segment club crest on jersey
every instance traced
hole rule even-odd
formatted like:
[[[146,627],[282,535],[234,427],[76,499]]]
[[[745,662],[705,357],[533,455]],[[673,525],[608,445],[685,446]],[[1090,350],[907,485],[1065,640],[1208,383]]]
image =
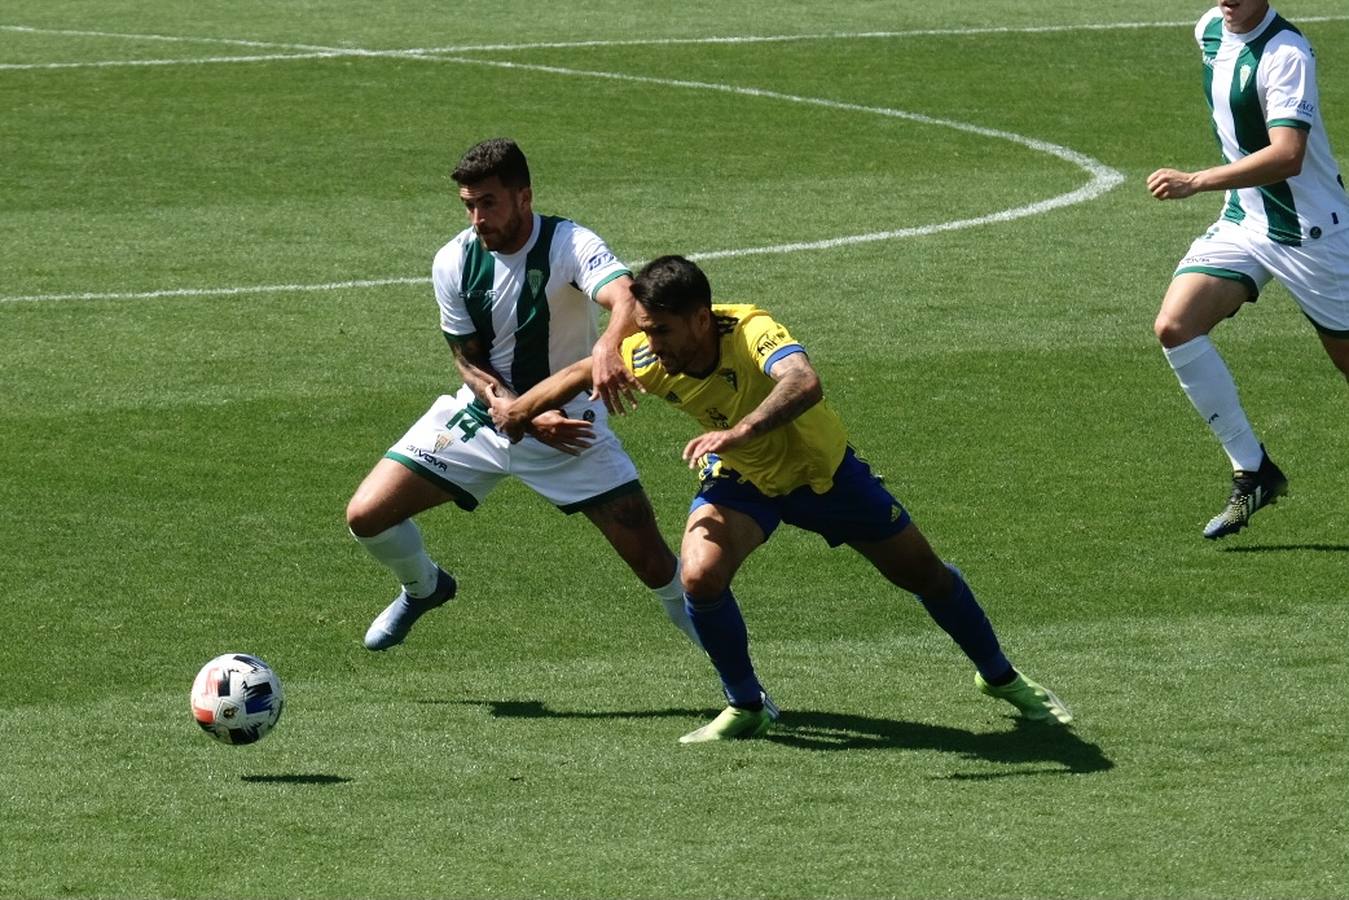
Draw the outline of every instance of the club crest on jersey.
[[[1249,64],[1243,64],[1240,70],[1239,77],[1239,88],[1244,91],[1246,88],[1253,70]]]
[[[734,371],[729,369],[723,369],[718,374],[726,380],[733,390],[738,390],[738,387],[736,375]]]
[[[527,279],[531,294],[537,296],[540,288],[543,282],[543,274],[541,270],[535,269],[530,269],[527,273]]]

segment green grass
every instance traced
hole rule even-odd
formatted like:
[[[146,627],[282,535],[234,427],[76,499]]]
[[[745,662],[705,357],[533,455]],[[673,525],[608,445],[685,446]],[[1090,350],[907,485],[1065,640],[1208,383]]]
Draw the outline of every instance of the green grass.
[[[591,529],[512,483],[472,516],[444,508],[420,517],[431,550],[461,578],[461,596],[387,655],[364,652],[359,636],[394,588],[344,531],[343,505],[369,466],[453,379],[424,277],[434,250],[462,226],[447,174],[460,151],[483,136],[513,134],[531,156],[538,208],[586,222],[631,261],[667,252],[708,253],[930,225],[1029,204],[1084,185],[1084,171],[1016,144],[880,114],[661,84],[390,56],[129,67],[0,70],[5,139],[0,176],[0,583],[10,635],[0,662],[0,897],[1339,897],[1349,893],[1345,664],[1344,385],[1282,287],[1215,332],[1258,429],[1290,476],[1293,493],[1243,534],[1213,546],[1198,531],[1226,495],[1224,458],[1176,386],[1149,328],[1174,260],[1217,213],[1217,198],[1158,205],[1141,185],[1152,168],[1214,161],[1188,26],[1164,28],[464,51],[469,58],[728,85],[969,123],[1067,146],[1124,173],[1125,183],[1090,202],[1003,224],[819,251],[708,258],[718,296],[767,306],[807,345],[850,432],[942,553],[964,569],[1014,659],[1076,709],[1072,732],[1025,728],[973,688],[969,667],[911,599],[887,587],[860,559],[784,528],[736,580],[761,674],[786,712],[768,741],[686,749],[674,740],[718,709],[715,678]],[[490,43],[1189,20],[1201,11],[1150,0],[1119,13],[1056,0],[994,15],[986,3],[787,5],[773,11],[697,2],[662,11],[520,4],[511,17],[402,0],[369,15],[324,3],[196,5],[11,1],[0,29],[0,65],[280,53],[284,48],[51,33],[55,30],[221,38],[379,50]],[[198,665],[233,649],[260,654],[282,674],[289,704],[276,733],[252,748],[220,747],[192,725],[185,696]],[[618,425],[673,543],[693,485],[677,454],[692,425],[653,400]],[[1306,25],[1319,54],[1323,107],[1342,162],[1349,144],[1349,20]],[[383,286],[225,294],[193,291],[406,278]],[[1330,0],[1302,0],[1290,18],[1344,15]],[[87,293],[139,295],[117,299],[10,299]]]

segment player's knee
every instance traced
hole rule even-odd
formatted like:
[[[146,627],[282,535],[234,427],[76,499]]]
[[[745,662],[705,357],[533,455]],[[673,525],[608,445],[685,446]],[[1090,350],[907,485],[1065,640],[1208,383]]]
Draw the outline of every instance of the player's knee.
[[[934,554],[928,559],[924,560],[921,566],[915,569],[913,575],[917,588],[911,592],[920,598],[944,600],[950,597],[955,586],[955,577],[946,564]]]
[[[662,588],[669,584],[674,577],[676,569],[676,562],[674,556],[662,542],[659,547],[652,547],[633,568],[634,572],[647,587],[654,590]]]
[[[1190,333],[1190,329],[1180,320],[1164,312],[1159,314],[1154,322],[1154,334],[1164,348],[1174,348],[1196,336]]]
[[[376,504],[370,502],[358,493],[350,499],[346,509],[346,516],[347,526],[353,534],[359,537],[372,537],[387,529],[390,525],[386,521],[386,517]]]
[[[722,595],[729,585],[723,576],[714,570],[689,565],[686,561],[682,573],[683,588],[695,606],[715,603]]]

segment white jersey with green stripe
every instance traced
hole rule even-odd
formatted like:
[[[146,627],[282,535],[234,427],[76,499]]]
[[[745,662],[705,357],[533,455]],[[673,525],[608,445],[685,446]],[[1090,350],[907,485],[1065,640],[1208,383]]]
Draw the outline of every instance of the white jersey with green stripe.
[[[1214,7],[1196,24],[1195,35],[1203,54],[1205,94],[1212,112],[1212,121],[1224,158],[1230,163],[1270,145],[1269,128],[1292,127],[1308,131],[1307,149],[1301,174],[1264,187],[1228,190],[1222,216],[1277,242],[1295,246],[1349,226],[1349,200],[1321,118],[1314,53],[1302,33],[1270,7],[1260,24],[1245,34],[1232,34],[1225,29],[1220,8]]]
[[[598,312],[594,297],[611,280],[632,273],[594,232],[567,219],[535,214],[530,238],[518,252],[507,254],[486,250],[472,228],[467,228],[439,250],[434,259],[432,279],[444,334],[452,343],[476,336],[488,347],[491,366],[519,394],[553,373],[589,355],[598,336]]]

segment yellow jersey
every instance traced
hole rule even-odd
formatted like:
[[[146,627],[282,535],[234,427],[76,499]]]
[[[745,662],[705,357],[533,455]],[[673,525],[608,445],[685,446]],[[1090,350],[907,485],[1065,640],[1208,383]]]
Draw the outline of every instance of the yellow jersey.
[[[645,335],[639,332],[626,338],[621,349],[624,362],[648,394],[665,399],[698,420],[706,431],[724,430],[738,423],[767,397],[776,384],[767,372],[781,357],[805,349],[766,312],[751,305],[714,304],[712,310],[719,332],[719,359],[713,372],[705,377],[669,374],[648,346]],[[723,464],[751,482],[764,494],[779,497],[807,484],[818,494],[829,490],[847,447],[847,434],[837,414],[822,400],[792,421],[719,454]]]

